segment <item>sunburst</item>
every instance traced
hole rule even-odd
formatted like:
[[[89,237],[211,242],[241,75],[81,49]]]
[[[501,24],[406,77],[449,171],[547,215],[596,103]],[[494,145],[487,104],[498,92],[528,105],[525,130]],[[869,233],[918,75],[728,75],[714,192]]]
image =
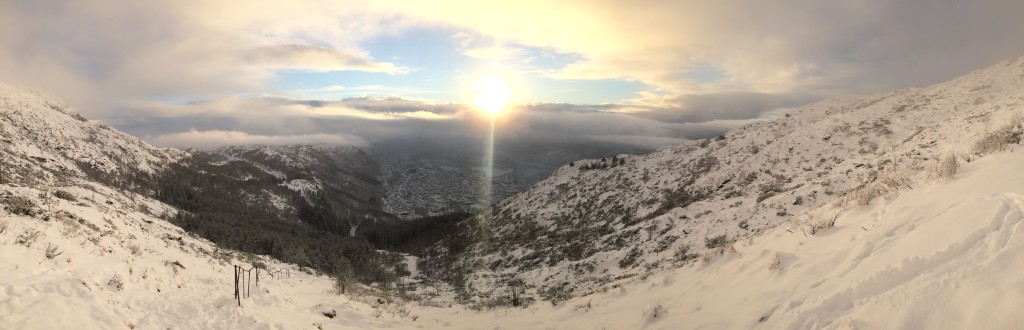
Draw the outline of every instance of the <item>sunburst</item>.
[[[502,111],[510,101],[511,93],[507,84],[499,76],[484,76],[475,81],[475,85],[478,95],[475,100],[478,107],[482,110],[492,115],[495,115]]]

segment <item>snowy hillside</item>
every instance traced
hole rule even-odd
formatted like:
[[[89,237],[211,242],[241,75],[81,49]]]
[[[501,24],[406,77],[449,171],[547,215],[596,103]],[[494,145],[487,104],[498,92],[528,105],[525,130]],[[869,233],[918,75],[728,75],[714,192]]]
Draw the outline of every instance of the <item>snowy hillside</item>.
[[[1024,150],[1018,144],[1013,151],[991,155],[966,165],[951,180],[931,183],[885,195],[867,206],[847,208],[836,220],[834,227],[808,236],[799,222],[789,222],[766,231],[763,235],[733,243],[731,247],[677,269],[658,271],[624,284],[607,287],[590,296],[572,299],[553,306],[545,303],[517,309],[462,313],[452,316],[459,328],[537,329],[542,328],[609,329],[1019,329],[1024,322],[1018,307],[1024,299],[1024,288],[1020,280],[1024,274],[1024,173],[1019,169],[1024,160]],[[444,308],[431,311],[412,311],[441,318]]]
[[[1024,153],[1018,144],[1012,152],[997,153],[965,164],[953,178],[922,184],[882,196],[867,206],[847,206],[832,226],[810,235],[800,222],[788,222],[676,269],[662,270],[557,304],[537,303],[521,308],[472,310],[443,300],[417,303],[366,295],[335,295],[327,278],[303,274],[297,267],[221,249],[185,233],[151,214],[173,211],[164,205],[95,185],[67,188],[63,198],[41,199],[42,190],[0,184],[0,195],[6,207],[0,214],[0,327],[15,329],[118,328],[231,329],[414,329],[537,329],[820,328],[1018,328],[1024,321],[1017,309],[1024,296],[1019,279],[1024,275],[1024,241],[1020,236],[1024,206]],[[233,297],[233,265],[250,265],[258,260],[270,269],[289,271],[292,277],[262,277],[239,308]],[[15,199],[28,200],[36,206],[16,207]]]
[[[836,98],[804,106],[778,120],[748,125],[715,139],[666,148],[647,155],[624,155],[609,159],[576,161],[527,191],[502,202],[490,216],[478,217],[472,227],[479,242],[451,266],[441,257],[433,257],[435,268],[451,267],[474,274],[470,278],[471,287],[484,293],[502,288],[508,280],[523,279],[542,297],[556,300],[584,293],[609,283],[685,262],[693,257],[784,224],[794,226],[801,235],[844,213],[845,201],[852,205],[870,203],[873,193],[908,189],[935,179],[932,171],[944,157],[972,158],[975,142],[1004,129],[1016,130],[1024,98],[1024,57],[1015,62],[1005,62],[945,83],[921,89],[908,89],[868,96]]]
[[[0,329],[135,328],[235,329],[248,328],[276,328],[295,329],[323,327],[324,312],[336,310],[350,328],[384,327],[411,316],[407,312],[378,302],[375,297],[350,297],[326,294],[331,288],[331,281],[311,270],[246,253],[223,249],[168,222],[190,212],[193,217],[210,214],[182,211],[148,197],[186,192],[185,196],[199,196],[203,189],[220,192],[198,183],[215,175],[193,171],[175,161],[195,158],[178,150],[158,149],[100,123],[87,121],[54,97],[29,89],[0,86],[0,130],[3,134],[0,152],[0,283]],[[285,271],[295,276],[273,279],[264,271],[258,288],[253,287],[250,297],[242,298],[243,309],[233,300],[233,264],[248,267],[263,263],[269,270]],[[241,240],[275,243],[273,235],[249,235],[254,229],[235,224],[229,233],[244,236]],[[263,231],[276,229],[296,233],[315,231],[305,226],[261,226]],[[310,243],[331,250],[335,248],[317,239],[339,239],[320,232],[318,237],[304,237]],[[236,221],[250,225],[266,225],[253,219],[259,208],[250,205],[251,212]],[[338,165],[311,158],[311,167],[337,170]],[[247,208],[244,199],[233,199],[233,208]],[[232,217],[231,210],[222,203],[216,211]],[[229,183],[247,182],[242,178],[232,178]],[[291,158],[290,167],[303,158]],[[179,174],[175,177],[165,176],[168,171]],[[209,223],[219,218],[202,218]]]
[[[172,149],[159,149],[99,122],[88,121],[57,98],[46,93],[30,89],[0,84],[0,153],[3,157],[0,174],[7,176],[2,180],[30,183],[37,179],[48,181],[56,178],[50,173],[57,173],[61,176],[80,176],[97,173],[117,174],[137,171],[151,174],[168,163],[186,156],[184,152]]]
[[[79,327],[113,329],[210,329],[275,328],[292,329],[315,328],[320,324],[332,322],[321,313],[336,310],[340,319],[325,329],[347,328],[356,329],[387,327],[410,316],[400,315],[395,307],[377,305],[376,299],[340,296],[328,293],[331,287],[329,279],[308,274],[297,267],[265,258],[223,249],[183,231],[157,216],[176,211],[164,204],[94,184],[81,183],[73,187],[63,187],[59,198],[49,197],[46,191],[0,184],[0,199],[6,207],[0,214],[0,329],[63,329]],[[254,286],[239,308],[234,298],[233,265],[249,266],[262,262],[271,270],[288,272],[293,276],[276,278],[261,272],[258,288]],[[378,311],[386,315],[380,319],[373,316]]]

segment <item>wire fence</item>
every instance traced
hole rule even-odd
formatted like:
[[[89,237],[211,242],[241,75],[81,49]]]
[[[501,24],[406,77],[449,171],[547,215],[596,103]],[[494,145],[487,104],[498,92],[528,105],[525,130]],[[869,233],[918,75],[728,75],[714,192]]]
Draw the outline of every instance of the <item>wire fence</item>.
[[[259,268],[254,266],[248,269],[235,265],[234,268],[234,295],[239,307],[241,307],[241,298],[249,298],[252,284],[252,275],[255,270],[255,278],[256,282],[255,285],[258,289],[259,279]]]
[[[260,268],[253,266],[247,269],[238,265],[234,265],[234,296],[239,307],[241,307],[241,299],[250,297],[251,288],[254,286],[259,289]],[[308,273],[300,271],[293,271],[290,269],[264,269],[263,272],[273,278],[281,279],[286,278],[307,278],[312,276]]]
[[[272,269],[267,272],[271,277],[278,278],[292,278],[293,276],[297,277],[305,274],[306,273],[298,272],[293,273],[290,269],[278,269],[276,270]]]

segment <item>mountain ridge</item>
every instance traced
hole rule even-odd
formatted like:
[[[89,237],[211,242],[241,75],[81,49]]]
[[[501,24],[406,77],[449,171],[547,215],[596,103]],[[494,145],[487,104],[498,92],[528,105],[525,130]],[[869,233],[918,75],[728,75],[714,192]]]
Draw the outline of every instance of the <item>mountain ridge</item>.
[[[187,157],[187,153],[173,149],[156,148],[137,138],[116,130],[101,122],[89,121],[51,94],[33,89],[0,84],[0,133],[3,137],[2,153],[7,154],[8,170],[13,171],[11,179],[20,180],[35,176],[47,180],[55,179],[50,173],[60,173],[76,177],[105,174],[109,176],[130,171],[136,171],[147,174],[155,174],[168,163]]]

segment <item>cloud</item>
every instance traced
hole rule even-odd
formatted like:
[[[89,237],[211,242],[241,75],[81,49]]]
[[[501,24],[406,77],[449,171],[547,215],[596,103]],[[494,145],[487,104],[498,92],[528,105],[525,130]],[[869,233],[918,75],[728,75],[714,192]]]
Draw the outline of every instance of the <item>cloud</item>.
[[[5,82],[40,87],[63,97],[87,117],[107,120],[135,134],[158,136],[196,131],[244,132],[256,136],[301,136],[313,134],[349,134],[370,142],[385,139],[470,138],[480,129],[464,106],[409,99],[410,95],[430,97],[423,86],[392,84],[326,87],[322,91],[401,95],[405,98],[360,98],[337,101],[314,101],[252,96],[286,94],[274,86],[274,72],[282,70],[352,70],[396,74],[410,70],[383,54],[373,54],[364,46],[377,38],[398,36],[414,28],[457,31],[455,50],[468,56],[514,58],[530,52],[549,66],[536,68],[552,79],[620,79],[639,82],[650,88],[628,104],[591,106],[552,104],[527,106],[507,119],[507,139],[630,139],[652,145],[675,139],[688,139],[724,130],[706,123],[749,120],[820,98],[841,94],[866,93],[930,84],[1024,54],[1024,1],[996,0],[941,4],[924,0],[892,1],[884,0],[804,2],[791,0],[755,2],[737,0],[624,2],[608,0],[428,1],[262,1],[257,5],[237,0],[188,2],[145,0],[124,2],[64,1],[0,1],[0,71]],[[206,100],[182,104],[154,103],[155,99]],[[569,62],[542,58],[552,53]]]
[[[31,86],[53,91],[89,117],[107,118],[130,103],[160,98],[209,99],[240,94],[259,94],[271,91],[275,70],[354,70],[400,74],[407,71],[405,67],[375,60],[359,46],[362,41],[407,29],[406,22],[383,20],[379,14],[370,15],[359,4],[328,1],[312,1],[296,4],[284,1],[262,1],[258,7],[242,1],[203,2],[176,2],[143,0],[127,2],[36,2],[0,1],[0,71],[8,83]]]
[[[689,1],[650,1],[638,3],[607,0],[550,2],[524,0],[511,2],[445,1],[441,2],[393,1],[385,8],[425,21],[439,21],[499,39],[503,43],[550,49],[560,53],[579,54],[580,60],[557,69],[552,76],[561,79],[623,79],[639,81],[655,87],[650,91],[666,95],[740,93],[827,95],[874,92],[936,83],[1005,59],[1012,59],[1024,54],[1024,20],[1018,19],[1024,3],[1012,0],[940,4],[923,0],[899,1],[873,0],[850,2],[820,2],[788,1],[754,2],[735,0],[695,2]],[[702,67],[722,74],[721,78],[710,83],[691,73]]]
[[[403,74],[409,72],[408,68],[399,67],[391,63],[374,62],[369,55],[356,52],[347,52],[314,46],[295,44],[267,46],[250,49],[241,54],[242,61],[258,67],[273,69],[285,69],[323,71],[332,71],[355,70],[371,72],[383,72],[393,74]]]
[[[206,131],[188,130],[190,131],[166,134],[147,138],[152,144],[160,147],[191,148],[210,150],[233,145],[247,145],[251,144],[266,145],[328,144],[337,145],[351,145],[362,147],[367,145],[366,141],[358,137],[345,134],[319,134],[285,135],[272,136],[268,135],[256,135],[243,132],[215,130]]]
[[[503,123],[503,134],[510,138],[518,138],[553,141],[562,140],[625,141],[637,146],[643,140],[642,146],[653,148],[668,144],[715,136],[724,132],[723,128],[683,122],[677,123],[657,120],[639,115],[615,111],[622,105],[535,104],[521,108],[519,112]]]
[[[781,109],[793,108],[810,102],[816,98],[812,96],[789,94],[774,94],[739,92],[733,93],[699,94],[682,95],[658,102],[677,105],[677,107],[665,108],[654,107],[634,109],[633,113],[638,116],[652,119],[662,122],[689,123],[704,123],[716,120],[747,120],[756,119],[769,112]]]
[[[491,59],[502,60],[515,59],[523,56],[525,53],[521,48],[509,47],[488,47],[480,47],[464,49],[460,52],[464,55],[471,57],[482,59]]]
[[[348,89],[348,87],[341,85],[330,85],[318,88],[304,89],[296,90],[296,92],[303,93],[322,93],[333,92],[344,91]]]
[[[487,121],[480,112],[458,104],[439,104],[393,97],[372,97],[352,98],[335,101],[299,100],[280,98],[231,98],[170,106],[163,104],[147,104],[161,109],[138,110],[136,115],[115,118],[115,124],[130,133],[142,136],[155,145],[208,149],[220,145],[241,143],[282,144],[338,141],[322,137],[342,136],[346,144],[369,145],[385,143],[405,143],[413,145],[478,144],[488,132]],[[623,105],[530,104],[515,107],[501,116],[497,122],[496,139],[502,143],[542,143],[552,145],[584,142],[627,145],[649,149],[665,145],[720,135],[725,129],[708,125],[662,121],[634,113],[617,112]]]

